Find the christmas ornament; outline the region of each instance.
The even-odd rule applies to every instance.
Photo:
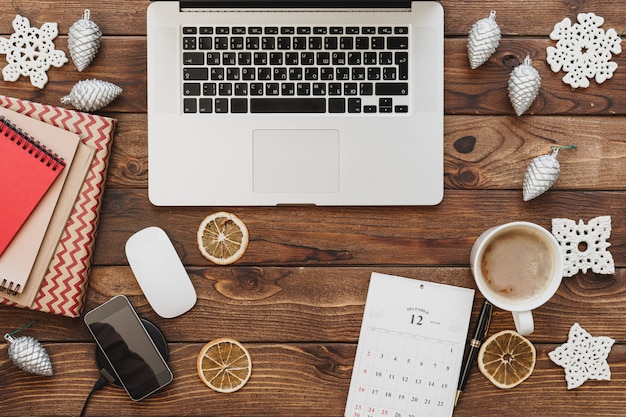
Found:
[[[96,55],[100,46],[102,34],[97,24],[90,20],[90,10],[86,9],[82,18],[75,22],[70,28],[68,34],[68,46],[72,60],[75,66],[79,72],[83,71],[91,62]]]
[[[541,83],[539,72],[532,66],[532,59],[527,55],[522,64],[513,69],[509,78],[508,91],[510,99],[516,114],[520,116],[532,105],[538,94]]]
[[[550,154],[538,156],[531,161],[526,172],[523,183],[523,200],[528,201],[542,194],[550,188],[555,183],[559,176],[560,172],[560,165],[556,157],[560,149],[571,148],[577,148],[574,146],[551,146],[552,151]]]
[[[53,375],[52,366],[50,359],[46,351],[37,340],[29,336],[24,336],[13,339],[13,335],[26,328],[31,326],[35,322],[32,322],[27,325],[13,332],[5,334],[4,338],[9,343],[8,352],[9,357],[15,365],[24,371],[38,375],[47,376]]]
[[[79,110],[88,112],[100,109],[108,105],[121,94],[122,89],[115,84],[105,81],[94,79],[80,81],[74,85],[69,95],[61,98],[62,104],[70,104]]]
[[[555,47],[548,47],[546,61],[550,66],[552,71],[556,73],[562,69],[566,74],[562,79],[564,83],[568,84],[575,88],[582,87],[586,89],[589,85],[589,79],[594,78],[600,84],[611,78],[619,64],[609,61],[613,55],[621,53],[621,40],[614,28],[606,31],[600,27],[604,23],[604,19],[592,13],[581,13],[576,16],[578,23],[572,24],[570,19],[566,18],[556,24],[550,35],[550,39],[558,41]]]
[[[585,225],[581,219],[577,225],[575,221],[568,219],[552,219],[552,233],[558,241],[564,256],[564,277],[570,277],[582,270],[585,274],[589,268],[596,274],[615,274],[615,268],[612,255],[607,249],[610,245],[608,239],[611,233],[611,216],[601,216],[592,219]]]
[[[494,52],[499,44],[501,36],[501,32],[499,27],[495,21],[496,11],[491,11],[490,16],[479,20],[474,24],[469,33],[467,48],[471,68],[475,69],[487,61]]]
[[[576,322],[569,331],[568,342],[558,347],[554,350],[548,353],[549,358],[556,364],[564,368],[566,381],[568,390],[576,388],[580,386],[589,379],[600,380],[610,380],[611,376],[610,368],[607,362],[607,358],[613,345],[615,340],[609,337],[593,337]]]
[[[56,50],[53,41],[58,35],[58,23],[45,23],[40,29],[31,27],[28,18],[18,14],[13,21],[13,27],[15,31],[8,39],[0,37],[0,54],[6,54],[8,65],[3,68],[2,72],[4,81],[16,81],[22,76],[29,76],[32,85],[41,89],[48,81],[47,71],[51,66],[60,67],[68,61],[64,51]]]

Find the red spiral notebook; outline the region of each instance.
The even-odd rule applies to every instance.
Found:
[[[52,151],[25,133],[16,128],[8,119],[0,116],[0,256],[4,252],[19,230],[65,166],[65,162]]]

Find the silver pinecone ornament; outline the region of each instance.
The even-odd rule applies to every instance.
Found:
[[[496,15],[496,11],[491,11],[489,17],[478,20],[473,26],[469,33],[467,48],[470,65],[472,69],[476,69],[488,60],[490,56],[494,53],[499,44],[501,33],[500,29],[495,20]]]
[[[13,363],[21,369],[27,372],[43,376],[53,376],[52,364],[46,351],[37,340],[29,336],[23,336],[14,339],[10,333],[3,337],[9,342],[8,354]]]
[[[91,62],[95,58],[100,46],[102,34],[97,24],[90,20],[90,9],[84,11],[83,18],[75,22],[70,28],[68,34],[68,46],[70,54],[75,66],[79,72],[84,70]]]
[[[122,89],[115,84],[105,81],[94,79],[78,81],[73,87],[70,94],[60,99],[63,104],[70,104],[79,110],[88,112],[100,109],[108,105],[121,94]]]
[[[541,79],[539,73],[532,65],[532,61],[529,55],[525,57],[523,63],[514,68],[509,78],[508,89],[509,97],[516,114],[520,116],[532,105],[538,94],[541,83]]]
[[[556,181],[560,174],[560,165],[556,157],[560,149],[569,148],[577,148],[571,144],[570,146],[551,146],[552,151],[550,154],[538,156],[531,161],[526,172],[523,183],[523,200],[526,201],[533,199],[547,191]]]

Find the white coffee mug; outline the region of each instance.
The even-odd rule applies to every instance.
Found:
[[[520,221],[503,224],[489,229],[481,234],[472,247],[470,261],[472,272],[478,288],[485,298],[497,307],[512,312],[517,332],[523,335],[531,334],[535,330],[531,311],[547,302],[558,291],[563,275],[563,255],[558,242],[548,230],[534,223]]]

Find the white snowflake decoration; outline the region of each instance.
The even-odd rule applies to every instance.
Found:
[[[31,27],[28,19],[18,14],[13,21],[14,32],[9,39],[0,37],[0,54],[6,54],[8,65],[3,68],[2,73],[5,81],[17,81],[20,76],[29,76],[32,85],[41,89],[48,81],[47,71],[51,66],[60,67],[68,61],[64,51],[56,50],[53,41],[59,33],[57,23],[45,23],[40,29]]]
[[[603,274],[615,274],[615,269],[612,254],[606,250],[611,245],[607,241],[611,233],[611,216],[601,216],[590,220],[588,224],[584,224],[581,219],[577,225],[573,220],[565,219],[552,219],[552,233],[559,243],[564,257],[564,277],[570,277],[582,270],[585,274],[590,267],[594,273]]]
[[[613,345],[615,340],[609,337],[593,337],[576,322],[571,328],[569,332],[568,342],[556,348],[555,350],[548,353],[549,358],[556,364],[563,367],[565,371],[565,375],[568,390],[576,388],[580,386],[589,379],[600,380],[610,380],[611,374],[610,368],[607,362],[607,358]]]
[[[621,53],[621,39],[613,28],[606,31],[600,27],[604,22],[604,18],[597,16],[593,13],[580,13],[577,17],[578,23],[572,25],[570,19],[566,18],[556,24],[550,35],[551,39],[558,41],[555,47],[547,47],[547,62],[555,73],[561,70],[567,72],[562,81],[574,88],[582,87],[586,89],[589,85],[589,79],[595,77],[596,82],[600,84],[611,78],[618,65],[614,62],[610,62],[612,55]]]

